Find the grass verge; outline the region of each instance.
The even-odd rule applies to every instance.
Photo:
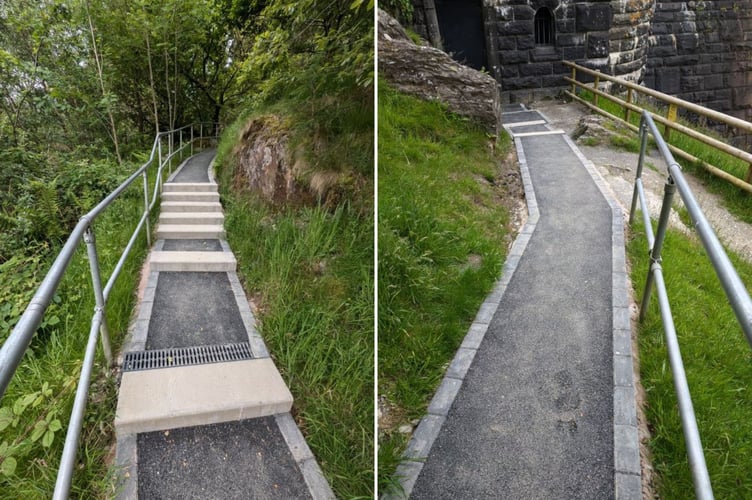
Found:
[[[518,174],[503,174],[499,166],[509,147],[509,137],[502,138],[496,151],[491,149],[487,135],[467,121],[450,113],[438,103],[430,103],[400,94],[381,81],[379,88],[379,203],[378,212],[379,254],[379,395],[380,406],[379,489],[384,492],[391,483],[391,478],[408,438],[398,427],[413,422],[424,414],[428,403],[480,305],[500,273],[508,236],[507,188],[503,185]]]
[[[9,498],[42,499],[52,497],[59,463],[94,309],[94,301],[85,246],[80,245],[58,289],[57,294],[3,398],[0,410],[0,489]],[[116,381],[100,354],[93,373],[71,490],[71,496],[85,498],[108,498],[113,496],[111,454],[114,439],[113,424],[117,395]],[[143,194],[137,182],[135,187],[128,190],[95,221],[94,226],[103,281],[109,277],[143,210]],[[56,250],[48,250],[43,258],[38,252],[32,257],[16,257],[0,265],[0,283],[7,284],[0,291],[3,308],[10,307],[11,311],[3,311],[3,339],[7,336],[54,258]],[[109,298],[107,310],[107,319],[114,351],[122,344],[134,304],[134,291],[146,250],[146,240],[143,236],[135,246]],[[121,171],[124,177],[137,166],[131,165]]]
[[[747,343],[700,243],[671,229],[667,235],[663,253],[664,275],[711,480],[716,498],[750,498],[752,494],[749,472],[752,468],[752,399],[752,350]],[[654,295],[644,323],[639,325],[639,344],[642,383],[647,393],[647,417],[652,436],[649,444],[653,455],[653,466],[657,474],[657,491],[662,499],[681,499],[694,497],[694,493],[657,300]],[[628,252],[632,267],[632,278],[637,295],[641,295],[648,267],[648,258],[642,225],[636,224],[628,245]],[[752,266],[730,253],[732,261],[744,282],[752,284]]]
[[[234,172],[231,157],[238,131],[245,120],[240,120],[226,131],[218,148],[217,167],[229,242],[238,259],[238,272],[254,307],[261,333],[294,398],[293,415],[337,496],[341,498],[368,498],[373,496],[373,402],[374,346],[373,215],[371,190],[348,191],[360,197],[354,204],[346,197],[328,205],[272,207],[252,192],[232,189]],[[336,161],[337,154],[347,154],[354,144],[365,143],[366,137],[352,137],[353,128],[345,125],[351,137],[329,140],[326,155],[340,166],[352,161],[353,154],[345,161]],[[364,168],[348,169],[351,178]],[[367,149],[359,148],[357,156],[368,156]],[[373,128],[366,133],[372,145]],[[292,137],[295,144],[307,144]]]

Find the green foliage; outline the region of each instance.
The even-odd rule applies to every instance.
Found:
[[[249,84],[268,100],[275,100],[281,96],[293,96],[301,99],[345,95],[360,91],[367,95],[372,93],[374,72],[373,47],[373,2],[342,0],[307,0],[300,2],[289,2],[277,0],[266,4],[258,19],[259,25],[253,48],[241,68],[240,82]]]
[[[379,2],[379,7],[387,12],[397,19],[404,26],[412,25],[414,8],[411,0],[383,0]]]
[[[699,242],[671,229],[667,235],[663,252],[663,271],[711,482],[716,498],[750,498],[752,491],[747,472],[752,469],[752,422],[749,417],[752,410],[752,400],[749,393],[752,386],[752,352],[726,298],[709,260]],[[686,451],[659,309],[654,293],[646,318],[639,326],[640,373],[647,397],[646,414],[652,436],[649,444],[657,477],[658,495],[665,499],[681,499],[694,497],[694,491]],[[628,244],[633,286],[639,302],[646,276],[649,260],[643,227],[638,223]],[[745,284],[752,283],[752,266],[731,253],[730,258]]]
[[[450,113],[438,103],[429,103],[402,95],[379,82],[379,207],[378,302],[379,392],[389,403],[395,421],[380,439],[379,480],[382,491],[388,483],[405,445],[403,434],[396,432],[396,427],[421,416],[480,305],[499,275],[504,255],[507,212],[500,200],[506,193],[494,182],[499,176],[499,158],[490,150],[486,134],[465,120]]]
[[[220,176],[229,242],[238,258],[239,271],[247,291],[256,307],[261,332],[295,399],[294,414],[325,475],[339,498],[369,497],[373,495],[373,270],[373,235],[372,216],[360,214],[342,204],[330,212],[322,207],[275,210],[245,194],[228,192],[233,170],[224,168]]]

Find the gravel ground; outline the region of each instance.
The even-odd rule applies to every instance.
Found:
[[[720,197],[707,191],[701,182],[687,172],[686,178],[706,216],[722,242],[746,260],[752,262],[752,225],[742,222],[726,210]],[[610,186],[616,198],[627,213],[630,207],[638,158],[638,154],[616,149],[606,144],[592,146],[577,144],[584,155],[594,163],[600,173]],[[535,103],[532,107],[541,111],[549,120],[552,127],[562,129],[571,135],[581,117],[590,113],[588,109],[577,103],[567,103],[552,100]],[[643,181],[651,213],[656,219],[660,210],[666,176],[665,166],[659,154],[654,149],[647,159],[650,164],[643,171]],[[670,220],[672,225],[688,234],[695,234],[680,219],[674,210]],[[674,203],[680,207],[681,201],[677,193]]]

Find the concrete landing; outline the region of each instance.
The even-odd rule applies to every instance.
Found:
[[[224,221],[224,215],[220,212],[168,212],[166,213],[161,213],[158,221],[160,225],[175,224],[223,225]]]
[[[223,226],[218,224],[158,224],[156,230],[157,239],[215,239],[224,238],[225,234]]]
[[[568,137],[547,127],[545,117],[536,111],[509,108],[502,121],[515,139],[528,206],[529,218],[510,251],[500,280],[481,308],[407,448],[396,475],[404,491],[391,491],[392,497],[472,499],[482,498],[559,499],[640,499],[641,490],[634,393],[631,383],[631,359],[623,354],[630,337],[622,211],[595,170]]]
[[[171,202],[161,202],[161,213],[176,212],[222,212],[222,205],[218,202],[184,202],[175,201]]]
[[[218,192],[218,187],[216,183],[208,182],[168,182],[163,185],[163,193],[174,192],[210,192],[214,193]]]
[[[187,202],[219,202],[219,195],[215,192],[197,192],[193,191],[185,192],[168,191],[162,193],[162,201],[167,202],[178,202],[182,201]]]
[[[290,411],[293,399],[291,394],[270,358],[128,372],[124,373],[121,382],[115,425],[119,432],[137,433],[208,424],[272,415]]]
[[[150,263],[152,271],[195,272],[218,272],[235,271],[237,263],[232,253],[224,252],[178,251],[155,251],[150,254]]]

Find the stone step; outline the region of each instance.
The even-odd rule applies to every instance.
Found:
[[[170,192],[212,192],[216,193],[218,191],[218,187],[216,183],[180,183],[171,182],[163,184],[163,193]]]
[[[122,377],[115,420],[116,433],[138,433],[217,423],[265,416],[288,412],[291,408],[293,398],[270,357],[250,360],[125,372]]]
[[[218,202],[191,202],[169,201],[162,201],[160,206],[163,213],[168,212],[222,212],[222,205]]]
[[[197,224],[202,225],[223,224],[224,220],[224,215],[220,212],[167,212],[163,213],[160,213],[159,222],[161,224]]]
[[[230,252],[215,252],[211,251],[207,252],[197,251],[152,251],[150,258],[150,266],[151,271],[174,271],[183,272],[187,271],[198,272],[230,272],[236,270],[237,263],[234,255]]]
[[[219,202],[219,194],[215,192],[162,192],[162,202]]]
[[[217,239],[225,237],[225,232],[222,225],[202,225],[180,224],[158,224],[156,231],[156,235],[157,239]]]

